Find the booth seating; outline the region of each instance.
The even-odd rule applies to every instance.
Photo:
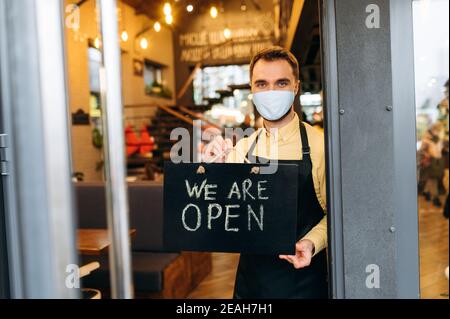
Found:
[[[155,182],[134,182],[128,184],[130,229],[136,229],[135,237],[131,238],[132,252],[132,265],[135,294],[136,298],[185,298],[192,289],[196,287],[211,270],[211,253],[185,252],[163,252],[163,184]],[[76,201],[78,213],[78,228],[107,228],[106,215],[105,184],[101,182],[95,183],[79,182],[74,185],[76,193]],[[97,256],[81,256],[82,262],[86,263],[96,261],[100,262],[100,268],[87,277],[83,278],[83,285],[100,289],[105,296],[109,296],[110,280],[108,254]]]

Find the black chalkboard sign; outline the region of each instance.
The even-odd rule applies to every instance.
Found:
[[[207,164],[202,163],[178,164],[166,161],[164,172],[164,248],[169,251],[199,251],[232,252],[263,254],[294,254],[296,238],[298,183],[298,166],[294,164],[279,164],[275,174],[262,174],[258,172],[262,165],[254,164],[221,164],[217,163]]]

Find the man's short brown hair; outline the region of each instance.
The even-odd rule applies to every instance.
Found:
[[[255,55],[253,57],[250,64],[250,78],[251,80],[254,67],[257,61],[262,60],[268,61],[285,60],[289,63],[291,67],[296,80],[299,80],[299,65],[297,60],[291,52],[286,49],[279,46],[273,46],[264,49],[260,51]]]

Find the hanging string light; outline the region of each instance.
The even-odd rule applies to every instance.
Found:
[[[97,38],[96,36],[93,43],[95,48],[98,49],[99,49],[101,45],[100,39],[97,35]]]
[[[225,39],[230,39],[231,35],[231,30],[229,28],[225,28],[223,32]]]
[[[164,5],[163,9],[164,15],[171,15],[172,11],[172,9],[170,3],[166,2]]]
[[[173,23],[172,8],[169,2],[166,2],[163,7],[163,12],[165,16],[165,20],[166,24],[171,25]]]
[[[223,35],[225,39],[225,40],[229,40],[231,38],[232,34],[232,33],[228,26],[229,26],[228,21],[228,15],[226,14],[223,15],[225,22],[225,27],[223,31]],[[223,2],[220,2],[221,13],[222,12],[226,11],[225,10]]]
[[[156,32],[160,32],[161,30],[161,24],[157,21],[155,22],[153,27]]]
[[[241,11],[246,11],[247,10],[247,6],[244,0],[243,2],[242,0],[241,5],[240,7]]]
[[[171,15],[166,15],[165,18],[165,22],[169,25],[171,25],[173,22],[173,16]]]
[[[148,48],[148,41],[144,36],[140,41],[140,47],[144,50]]]
[[[123,1],[122,0],[122,5],[120,11],[121,11],[122,27],[123,31],[121,33],[121,40],[126,43],[129,38],[127,30],[126,32],[125,23],[125,6]]]
[[[210,14],[212,18],[216,18],[218,14],[218,11],[216,7],[214,6],[213,5],[210,9]]]
[[[121,37],[121,38],[123,42],[127,42],[128,38],[129,38],[128,34],[126,30],[124,30],[123,32],[122,30]]]

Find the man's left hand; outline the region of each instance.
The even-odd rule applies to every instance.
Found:
[[[314,250],[314,244],[311,240],[307,239],[303,239],[296,243],[296,255],[279,255],[279,259],[284,259],[293,264],[294,268],[298,269],[306,267],[310,265],[312,257]]]

